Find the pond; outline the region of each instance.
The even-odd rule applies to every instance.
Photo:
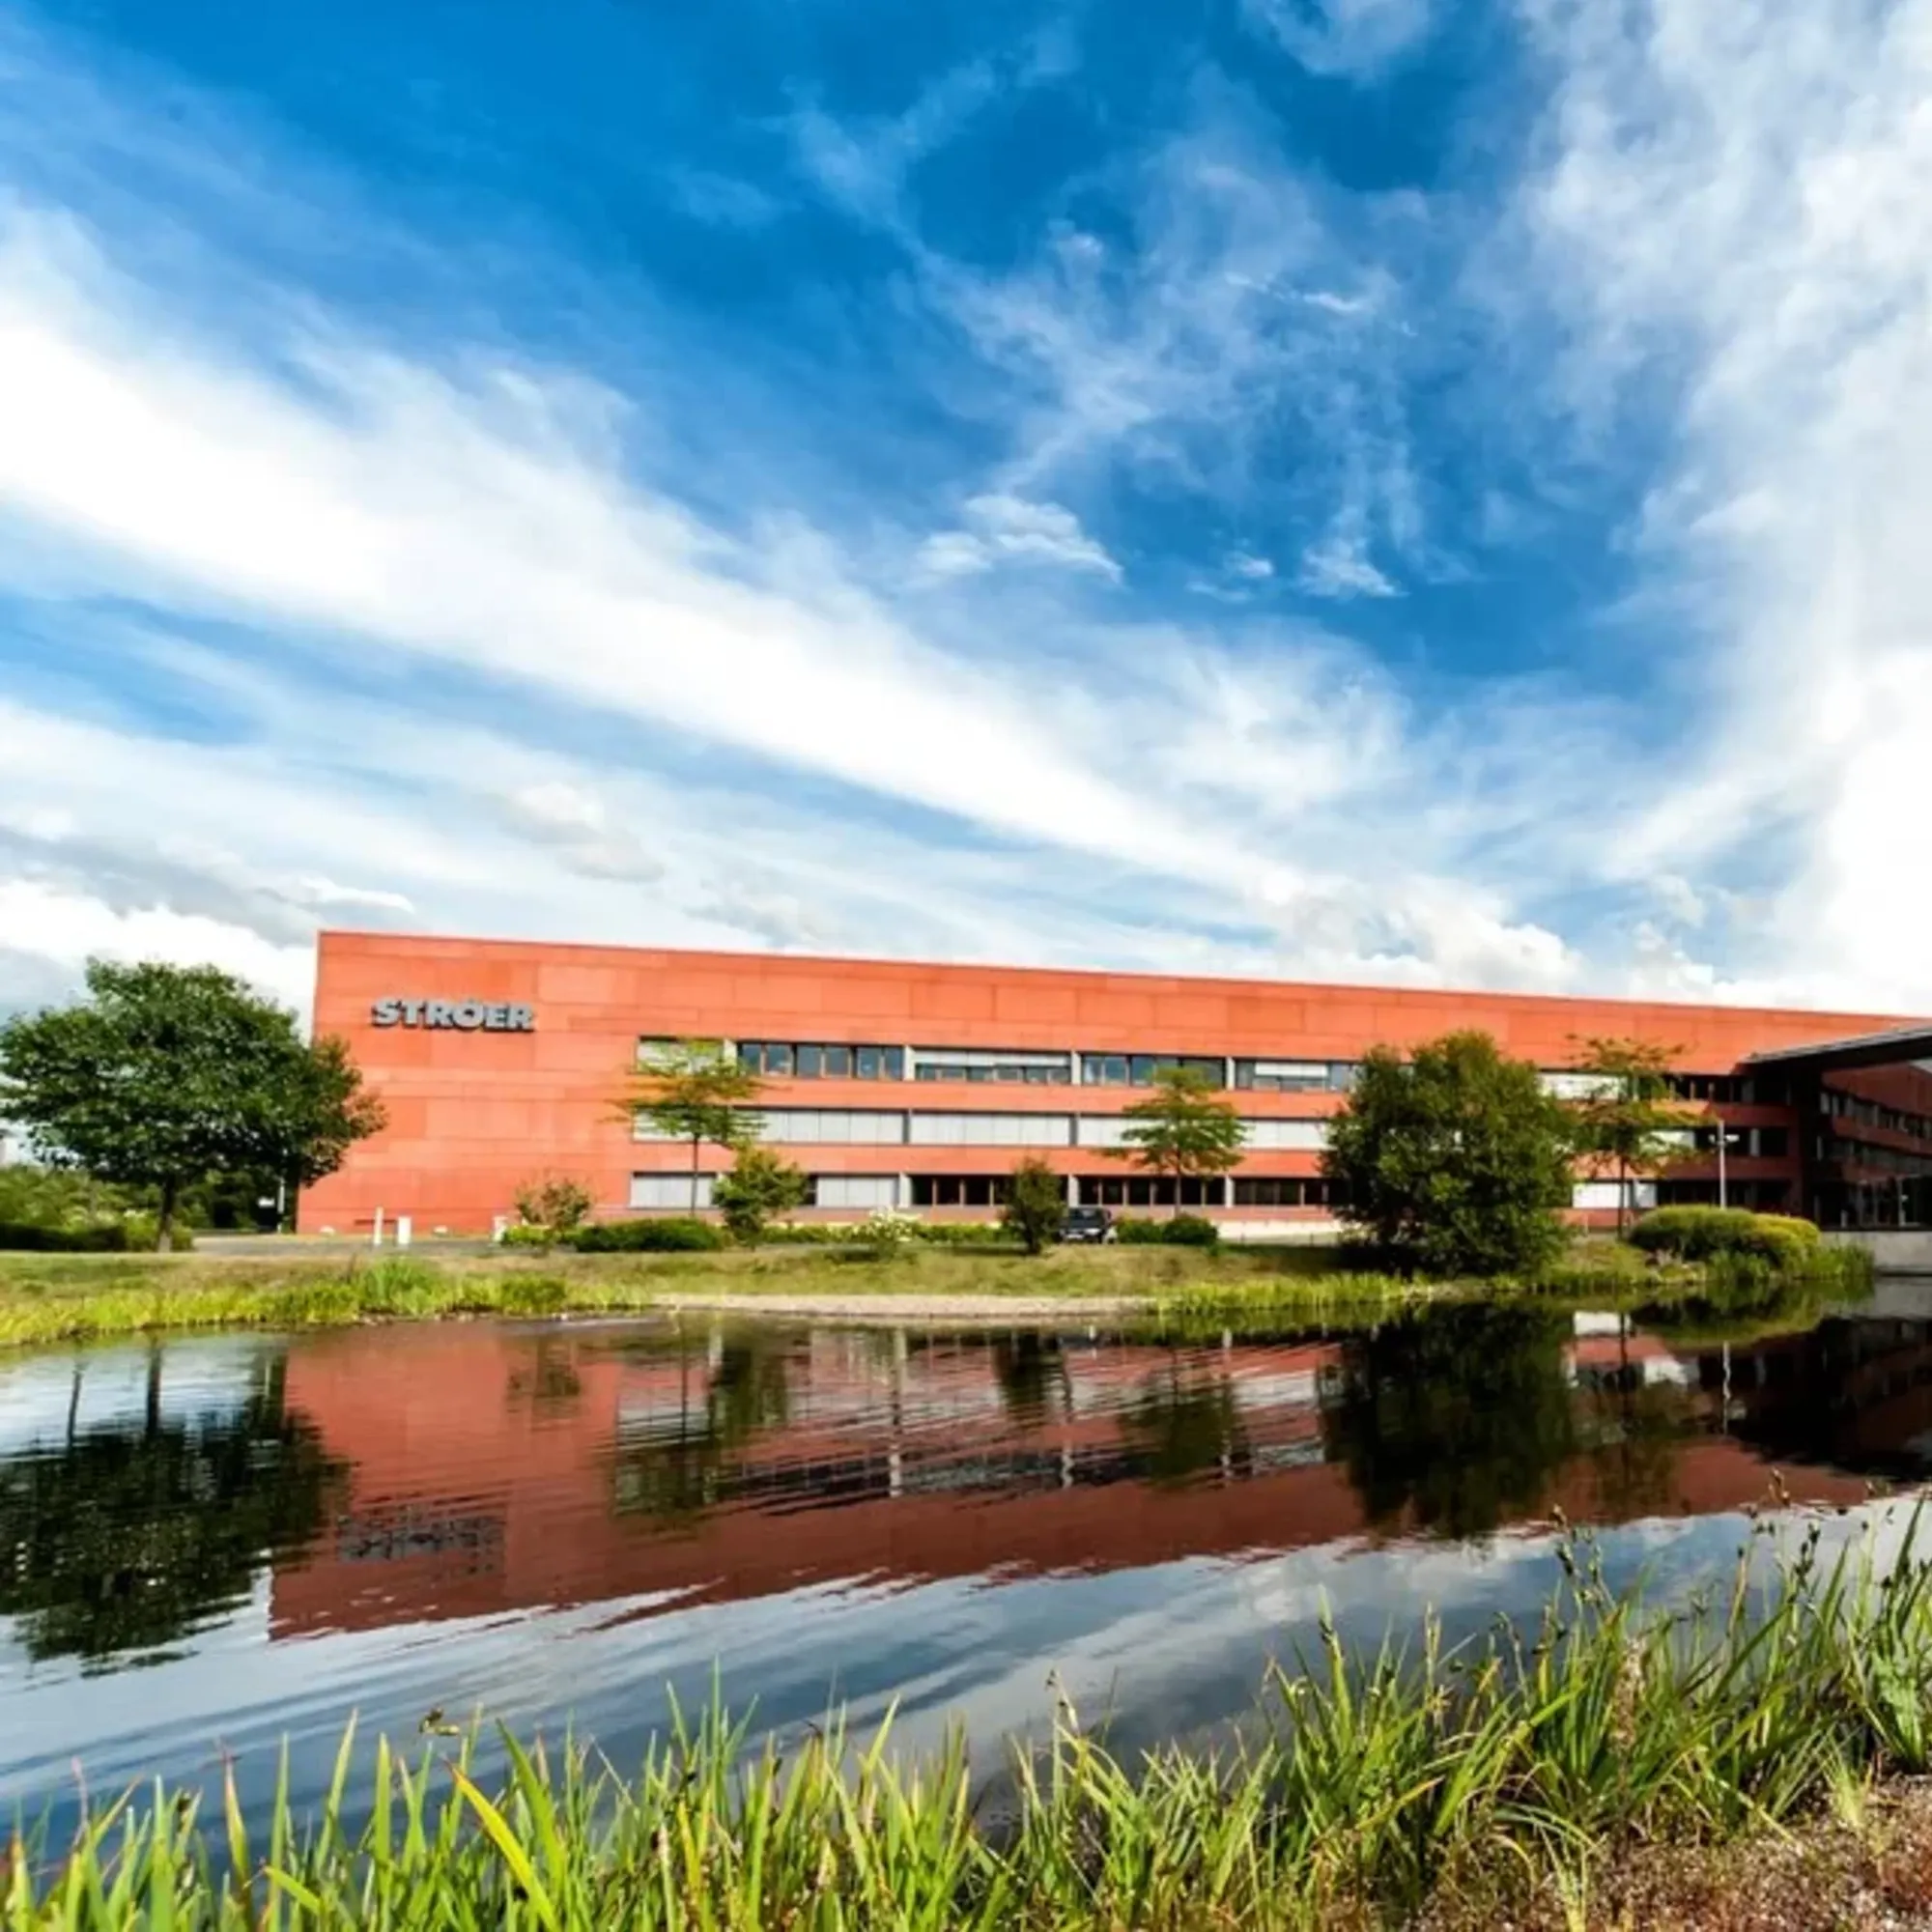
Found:
[[[201,1337],[0,1361],[0,1804],[59,1816],[82,1776],[96,1793],[155,1774],[204,1783],[233,1752],[249,1801],[267,1796],[285,1737],[298,1802],[324,1789],[345,1720],[412,1738],[428,1713],[591,1736],[621,1766],[679,1700],[754,1705],[757,1727],[801,1727],[840,1700],[865,1724],[895,1706],[899,1738],[917,1749],[960,1722],[989,1764],[1010,1737],[1043,1728],[1061,1692],[1123,1744],[1210,1735],[1251,1706],[1267,1663],[1307,1649],[1324,1613],[1366,1643],[1437,1606],[1452,1636],[1539,1605],[1556,1579],[1554,1516],[1601,1524],[1607,1569],[1665,1591],[1727,1569],[1775,1486],[1855,1525],[1877,1487],[1912,1483],[1932,1458],[1932,1309],[1896,1288],[1872,1306],[1759,1339],[1521,1307],[1455,1307],[1351,1330],[1179,1340],[1078,1331],[990,1333],[650,1322],[374,1327],[288,1338]]]

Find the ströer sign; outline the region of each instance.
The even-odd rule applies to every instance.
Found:
[[[535,1031],[535,1009],[528,1005],[395,997],[376,1001],[371,1008],[371,1022],[380,1029],[392,1027],[523,1032]]]

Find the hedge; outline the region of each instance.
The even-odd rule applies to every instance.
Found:
[[[156,1247],[159,1231],[153,1215],[131,1215],[119,1220],[94,1223],[77,1227],[0,1221],[0,1250],[56,1253],[119,1253],[152,1251]],[[193,1245],[189,1233],[178,1225],[175,1232],[175,1248],[184,1250]]]
[[[685,1217],[640,1218],[596,1224],[578,1230],[569,1239],[578,1252],[592,1253],[628,1252],[694,1252],[722,1250],[728,1244],[724,1229],[701,1220]]]
[[[1123,1244],[1151,1244],[1209,1248],[1219,1245],[1219,1228],[1211,1221],[1199,1215],[1179,1214],[1164,1220],[1123,1217],[1114,1223],[1117,1239]]]
[[[1642,1217],[1630,1231],[1629,1240],[1644,1252],[1669,1255],[1695,1263],[1725,1255],[1752,1256],[1785,1266],[1800,1264],[1821,1247],[1820,1232],[1813,1223],[1799,1218],[1705,1206],[1683,1206],[1659,1208]]]

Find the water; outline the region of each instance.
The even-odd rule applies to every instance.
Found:
[[[1267,1662],[1307,1646],[1324,1610],[1366,1642],[1437,1605],[1453,1634],[1538,1605],[1554,1581],[1552,1512],[1602,1524],[1611,1577],[1678,1588],[1729,1566],[1778,1469],[1796,1504],[1825,1509],[1839,1531],[1862,1520],[1875,1482],[1909,1484],[1932,1455],[1932,1310],[1906,1301],[1756,1341],[1528,1311],[1466,1308],[1349,1331],[1182,1345],[1051,1330],[997,1335],[637,1323],[463,1324],[144,1344],[0,1361],[0,1805],[36,1812],[151,1775],[203,1781],[233,1752],[251,1801],[270,1789],[283,1737],[298,1799],[324,1787],[344,1720],[412,1736],[429,1712],[589,1733],[621,1765],[679,1699],[699,1705],[717,1682],[764,1727],[799,1727],[841,1699],[863,1724],[896,1703],[901,1739],[924,1747],[960,1721],[984,1754],[1047,1722],[1058,1691],[1127,1744],[1209,1733],[1250,1706]]]

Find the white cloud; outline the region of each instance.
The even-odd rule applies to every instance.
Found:
[[[1230,554],[1224,566],[1231,576],[1251,582],[1264,582],[1275,577],[1275,567],[1268,558],[1249,553],[1236,552]]]
[[[1688,738],[1654,804],[1613,846],[1630,874],[1748,865],[1774,841],[1791,847],[1757,956],[1775,990],[1912,1009],[1932,1007],[1932,854],[1915,830],[1925,819],[1923,754],[1932,735],[1932,373],[1931,194],[1932,3],[1832,0],[1798,10],[1752,0],[1715,9],[1692,0],[1561,5],[1537,0],[1523,9],[1561,74],[1540,172],[1521,205],[1532,269],[1577,344],[1564,396],[1589,436],[1602,438],[1620,408],[1663,394],[1678,399],[1679,442],[1637,532],[1647,568],[1679,586],[1678,611],[1703,641],[1666,668],[1676,704],[1708,720]]]
[[[1001,492],[974,497],[961,507],[966,527],[933,534],[920,549],[919,563],[929,576],[948,577],[976,574],[1004,562],[1030,563],[1094,572],[1118,583],[1122,568],[1105,548],[1084,530],[1076,515],[1059,503],[1033,501]]]
[[[1244,0],[1244,12],[1257,27],[1276,40],[1294,60],[1314,73],[1370,80],[1420,46],[1433,27],[1431,0]]]
[[[613,825],[605,803],[578,785],[560,779],[517,786],[502,799],[502,811],[509,822],[534,842],[551,848],[562,863],[587,877],[650,883],[664,877],[665,866],[642,840],[627,830]]]

